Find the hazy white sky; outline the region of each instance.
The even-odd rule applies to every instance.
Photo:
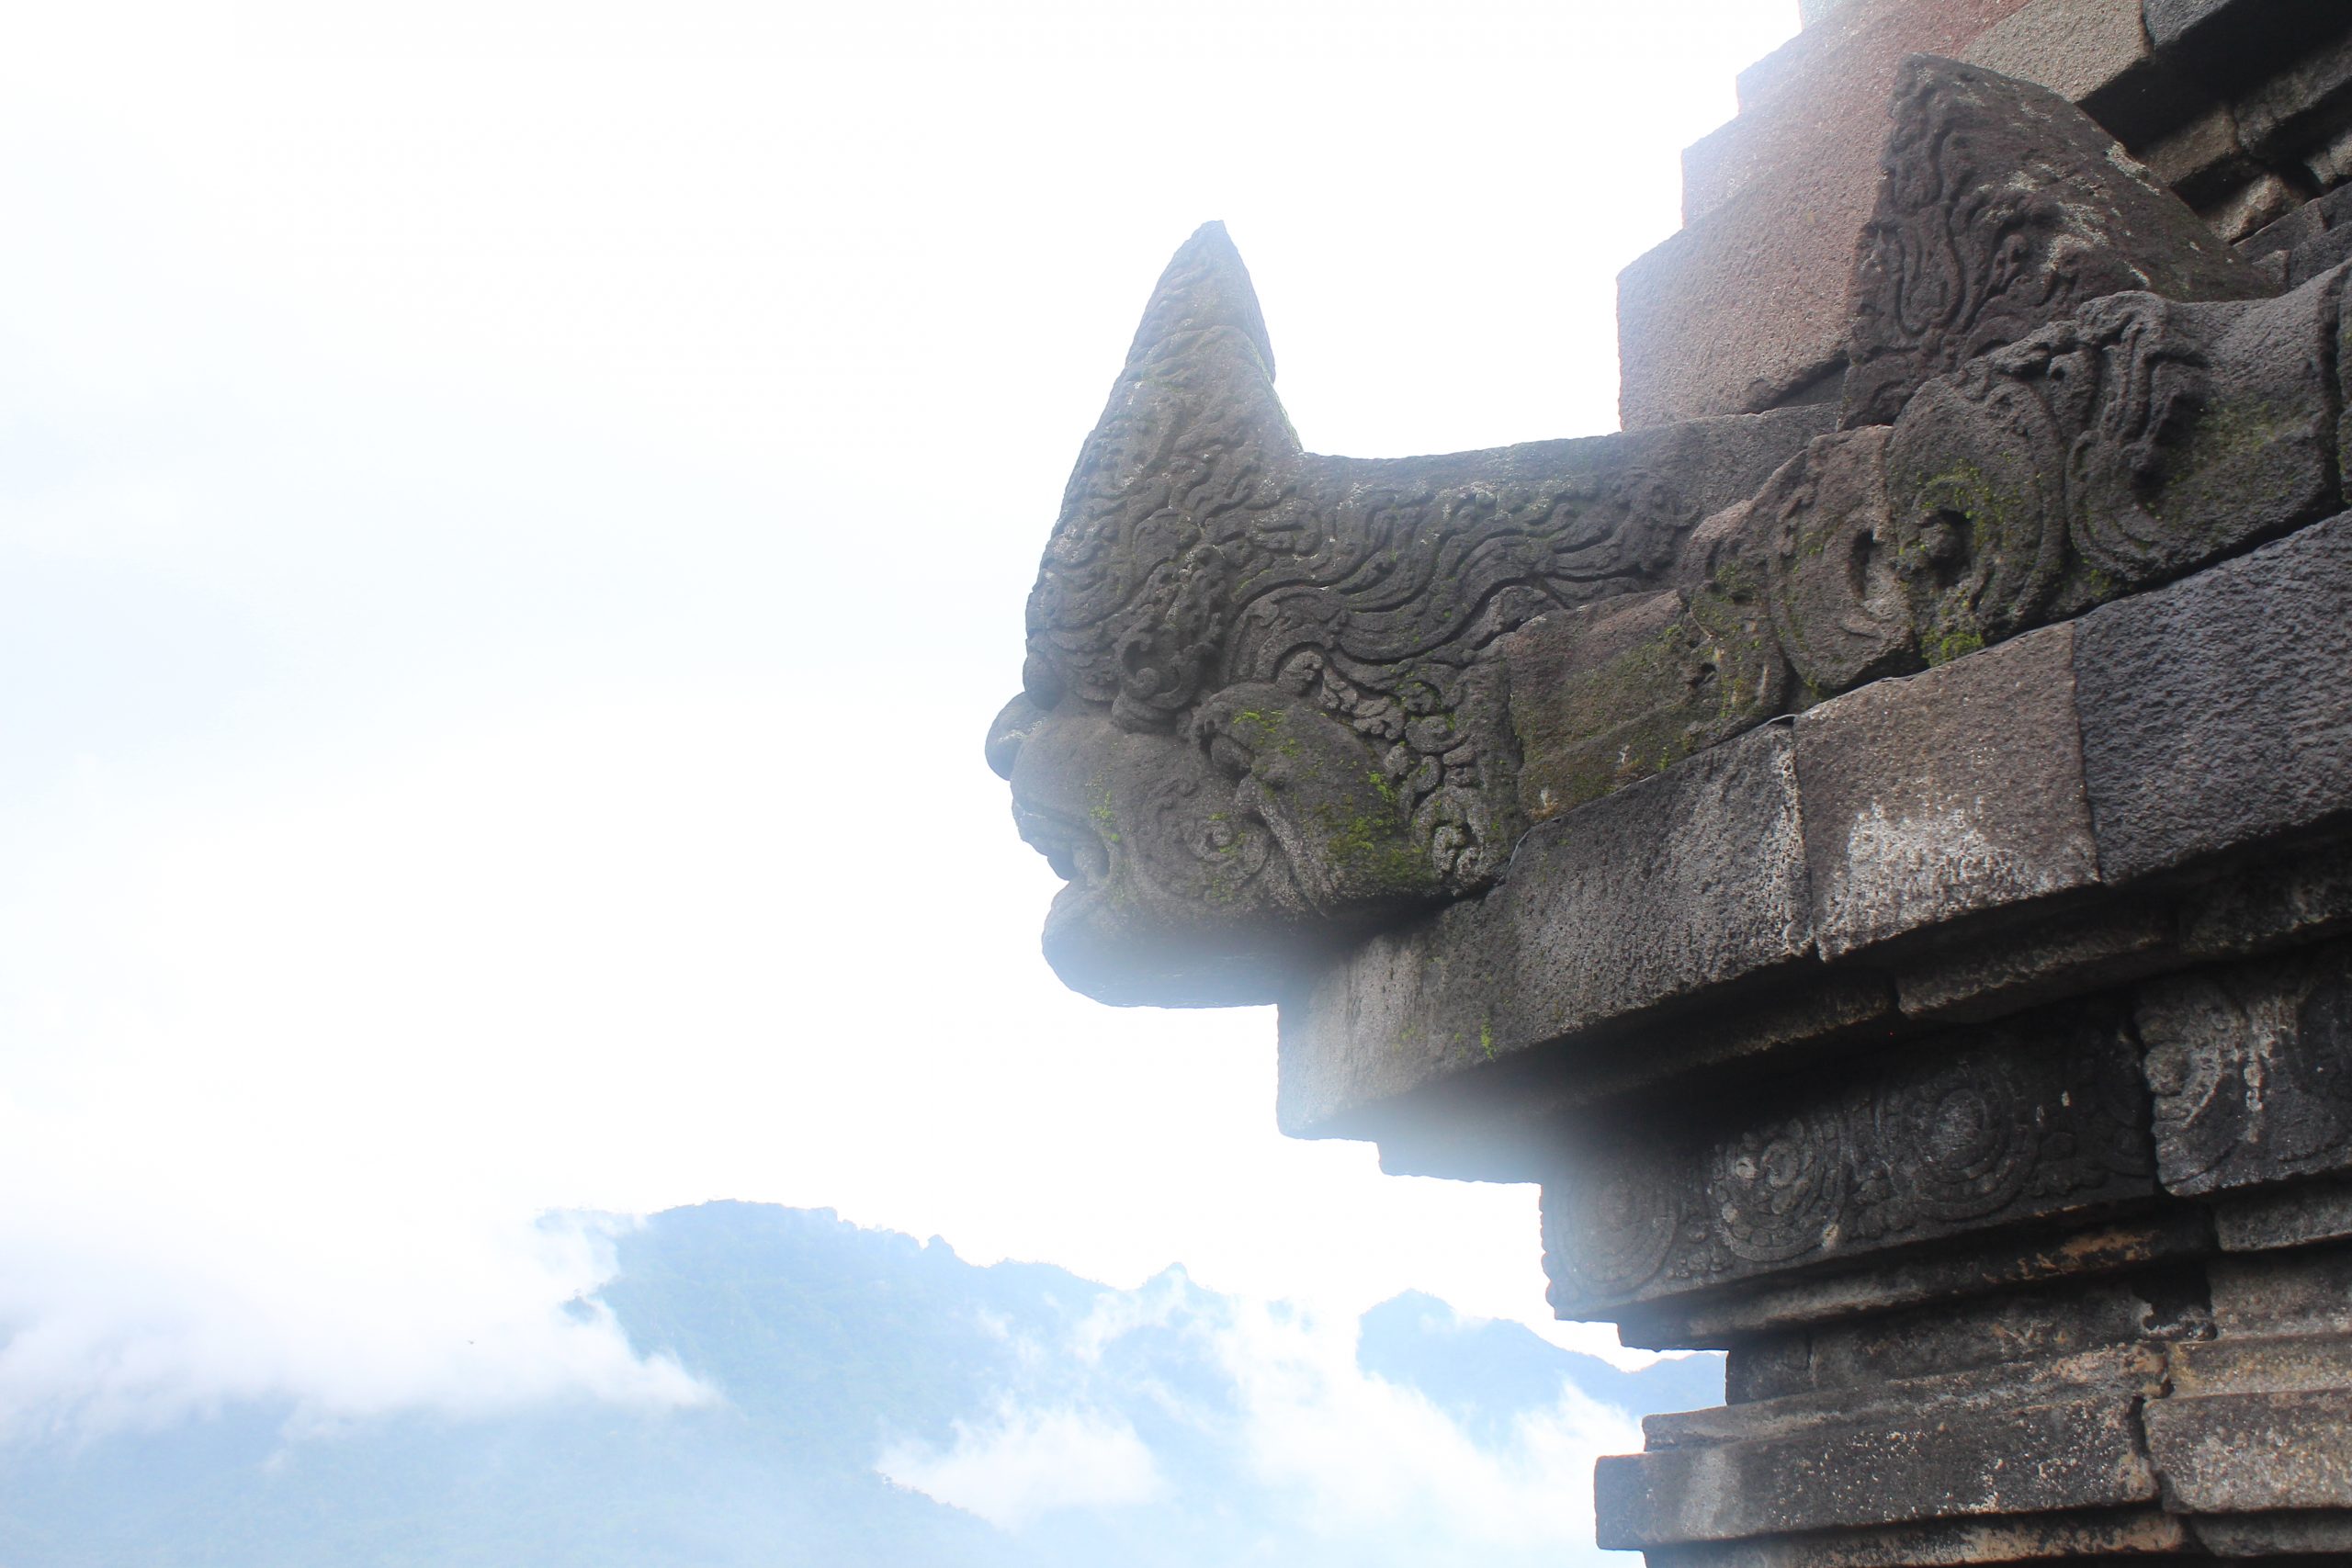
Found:
[[[1357,1307],[1416,1285],[1477,1314],[1543,1319],[1533,1191],[1380,1178],[1368,1146],[1285,1143],[1273,1132],[1271,1014],[1111,1011],[1062,992],[1035,951],[1051,874],[1016,838],[978,742],[1018,676],[1021,605],[1066,475],[1161,264],[1198,221],[1225,219],[1258,280],[1292,418],[1313,448],[1377,456],[1596,432],[1614,424],[1613,274],[1677,224],[1679,149],[1732,114],[1732,75],[1794,30],[1789,0],[1406,4],[497,5],[20,7],[0,72],[0,1420],[156,1415],[243,1394],[295,1393],[328,1415],[590,1384],[659,1395],[663,1376],[553,1310],[596,1273],[594,1237],[533,1224],[545,1210],[642,1212],[720,1195],[809,1206],[1129,1285],[1177,1259],[1211,1288]]]

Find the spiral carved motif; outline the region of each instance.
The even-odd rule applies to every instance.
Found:
[[[1818,1110],[1753,1131],[1728,1142],[1718,1154],[1710,1184],[1710,1196],[1722,1243],[1734,1256],[1752,1263],[1783,1263],[1835,1245],[1840,1235],[1839,1218],[1848,1190],[1845,1142],[1836,1114]]]
[[[1921,1090],[1894,1096],[1882,1111],[1883,1130],[1893,1147],[1909,1151],[1910,1157],[1896,1166],[1900,1191],[1916,1217],[1957,1223],[1997,1212],[2016,1200],[2034,1168],[2039,1141],[2030,1109],[2019,1104],[2014,1085],[1996,1067],[1930,1083]]]
[[[1634,1292],[1657,1276],[1672,1246],[1681,1216],[1673,1188],[1667,1182],[1645,1179],[1621,1162],[1597,1162],[1567,1187],[1564,1213],[1553,1239],[1553,1250],[1581,1295],[1610,1296]]]

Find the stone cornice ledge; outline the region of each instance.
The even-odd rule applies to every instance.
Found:
[[[1698,1083],[1716,1093],[1804,1054],[1897,1040],[2213,956],[2310,938],[2351,916],[2298,895],[2352,807],[2352,513],[2345,513],[2188,578],[1906,678],[1881,681],[1727,741],[1530,830],[1496,889],[1363,944],[1282,1008],[1280,1120],[1291,1135],[1377,1139],[1386,1168],[1487,1179],[1540,1179],[1544,1133],[1638,1091]],[[2168,887],[2204,883],[2195,901],[2171,900]]]

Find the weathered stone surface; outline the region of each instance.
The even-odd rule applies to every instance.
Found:
[[[2132,1219],[2079,1224],[2064,1230],[1951,1240],[1923,1253],[1861,1260],[1848,1268],[1804,1271],[1743,1282],[1739,1290],[1694,1298],[1647,1303],[1614,1314],[1623,1344],[1648,1348],[1727,1348],[1755,1336],[1914,1307],[1926,1303],[1948,1303],[1987,1292],[2145,1269],[2208,1254],[2213,1247],[2209,1225],[2201,1214],[2177,1206]]]
[[[1564,1317],[1614,1315],[1627,1304],[1715,1289],[1729,1282],[1875,1250],[2149,1195],[2154,1189],[2142,1136],[2145,1108],[2136,1056],[2117,1021],[2098,1011],[2064,1010],[1972,1032],[1928,1055],[1910,1052],[1862,1073],[1849,1070],[1748,1098],[1734,1110],[1661,1127],[1633,1122],[1588,1134],[1543,1189],[1545,1255],[1554,1308]]]
[[[1626,1027],[1591,1031],[1549,1062],[1543,1052],[1521,1054],[1454,1078],[1434,1093],[1349,1120],[1357,1134],[1377,1138],[1384,1173],[1520,1183],[1539,1183],[1553,1168],[1564,1126],[1593,1110],[1699,1074],[1730,1073],[1883,1038],[1895,1011],[1890,989],[1882,976],[1860,972],[1809,977],[1809,983],[1747,993],[1737,1007],[1682,1020],[1633,1020]]]
[[[2005,1517],[1997,1519],[1951,1519],[1889,1528],[1801,1533],[1774,1538],[1651,1550],[1645,1555],[1647,1568],[1955,1568],[1970,1565],[2079,1561],[2179,1551],[2192,1541],[2184,1522],[2154,1507],[2064,1511],[2042,1516]],[[2184,1568],[2207,1568],[2203,1561],[2168,1556],[2159,1561]]]
[[[2200,886],[2180,927],[2183,953],[2198,958],[2237,957],[2264,953],[2285,943],[2314,942],[2352,928],[2352,838],[2313,844],[2300,842],[2285,854],[2257,858]]]
[[[2334,0],[2143,0],[2144,24],[2154,47],[2178,63],[2181,69],[2209,81],[2223,91],[2233,91],[2290,61],[2343,26],[2343,18]]]
[[[2307,1246],[2352,1238],[2352,1181],[2323,1181],[2274,1189],[2258,1189],[2214,1204],[2213,1213],[2217,1241],[2224,1249],[2238,1253]],[[2346,1299],[2352,1299],[2352,1286],[2346,1286]]]
[[[2201,96],[2153,52],[2141,20],[2139,0],[2035,0],[1978,36],[1958,57],[1965,62],[2047,88],[2080,107],[2109,131],[2128,143],[2172,125],[2199,107]]]
[[[1962,374],[1929,381],[1905,405],[1886,450],[1892,533],[1922,649],[1931,664],[2178,574],[2323,516],[2342,504],[2336,489],[2337,395],[2330,372],[2344,275],[2339,272],[2276,300],[2180,305],[2143,293],[2113,294],[2086,304],[2066,321],[1972,361]]]
[[[2078,626],[2075,673],[2086,773],[2103,876],[2114,883],[2282,832],[2320,824],[2352,807],[2352,514],[2312,527],[2171,588],[2093,612]]]
[[[1484,897],[1368,941],[1316,983],[1303,1001],[1283,1007],[1279,1105],[1282,1126],[1295,1136],[1346,1135],[1351,1113],[1463,1071],[1810,953],[1811,937],[1788,730],[1779,724],[1738,737],[1673,769],[1530,830],[1502,886]]]
[[[2181,1194],[2200,1194],[2321,1172],[2352,1169],[2352,946],[2337,945],[2245,967],[2196,973],[2150,983],[2141,989],[2137,1016],[2154,1106],[2156,1156],[2165,1187]]]
[[[1817,707],[1797,720],[1797,768],[1817,943],[1828,958],[1958,917],[2090,885],[2098,874],[2073,704],[2073,628],[2059,625],[1909,680],[1879,682]]]
[[[1895,976],[1899,1007],[1907,1017],[1959,1021],[2003,1016],[2024,1007],[2155,974],[2177,960],[2173,912],[2167,904],[2132,898],[2117,907],[2112,901],[2090,909],[2072,909],[1987,931],[1973,931],[1928,953],[1907,957]]]
[[[1540,617],[1500,642],[1509,677],[1511,726],[1521,747],[1520,805],[1530,821],[1538,823],[1657,772],[1786,710],[1791,679],[1758,603],[1743,604],[1704,586],[1617,598]]]
[[[2228,203],[2262,173],[2242,143],[2233,116],[2224,105],[2214,105],[2181,121],[2164,134],[2136,148],[2137,155],[2154,175],[2169,186],[2212,225],[2224,240],[2240,243],[2268,220],[2257,219],[2233,228],[2217,220],[2213,207]],[[2261,252],[2242,247],[2239,253],[2250,262],[2258,261]]]
[[[2263,281],[2177,197],[2130,159],[2098,125],[2054,92],[1956,62],[1922,57],[1905,62],[1893,109],[1896,129],[1884,155],[1885,176],[1858,254],[1844,396],[1848,423],[1889,423],[1921,383],[2060,319],[2080,303],[2124,289],[2146,289],[2177,299],[2246,299],[2265,292]]]
[[[1071,882],[1046,923],[1046,954],[1069,984],[1109,1002],[1211,1005],[1268,1000],[1337,941],[1493,883],[1524,828],[1496,639],[1539,615],[1664,585],[1700,519],[1746,497],[1826,421],[1815,411],[1426,458],[1370,461],[1304,453],[1272,390],[1272,358],[1249,277],[1219,226],[1209,225],[1181,251],[1159,283],[1102,421],[1080,453],[1030,603],[1024,688],[994,726],[989,758],[1011,780],[1021,829]]]
[[[2352,1517],[2338,1510],[2309,1512],[2289,1512],[2210,1517],[2195,1521],[2196,1541],[2216,1555],[2214,1562],[2236,1562],[2245,1559],[2257,1559],[2268,1568],[2338,1568],[2352,1549]]]
[[[2340,12],[2328,18],[2325,28],[2305,34],[2301,46],[2281,67],[2233,99],[2244,141],[2257,157],[2287,158],[2296,155],[2311,141],[2339,126],[2352,100],[2352,26]]]
[[[1817,1324],[1733,1348],[1726,1363],[1726,1398],[1731,1404],[1798,1393],[1874,1389],[1893,1382],[2020,1363],[2042,1364],[2115,1347],[2207,1337],[2213,1332],[2212,1314],[2199,1300],[2203,1285],[2192,1268],[2177,1266],[2120,1277],[2096,1278],[2024,1291],[2001,1292],[1890,1314]]]
[[[1878,1410],[1860,1420],[1749,1441],[1657,1449],[1642,1455],[1603,1458],[1595,1471],[1599,1543],[1605,1549],[1633,1549],[1923,1519],[2122,1506],[2156,1497],[2156,1480],[2140,1449],[2132,1395],[2102,1393],[2021,1404],[2003,1401],[1986,1407],[1939,1401],[1907,1416]],[[2030,1466],[2014,1462],[2026,1450],[2042,1456]]]
[[[2251,1394],[2196,1394],[2184,1391],[2147,1404],[2147,1452],[2162,1472],[2168,1503],[2196,1514],[2246,1514],[2263,1509],[2352,1509],[2352,1420],[2345,1420],[2345,1389],[2352,1389],[2352,1361],[2339,1343],[2326,1366],[2297,1366],[2320,1386],[2295,1392],[2255,1392]],[[2197,1384],[2197,1361],[2185,1356],[2177,1370],[2185,1390]],[[2292,1354],[2299,1360],[2319,1355],[2319,1347],[2295,1342]],[[2234,1354],[2234,1347],[2195,1345],[2182,1351]]]
[[[2216,1258],[2207,1265],[2212,1314],[2224,1337],[2259,1341],[2263,1337],[2352,1336],[2352,1247],[2322,1245],[2267,1255]],[[2312,1192],[2329,1190],[2329,1184],[2313,1184],[2295,1190]]]

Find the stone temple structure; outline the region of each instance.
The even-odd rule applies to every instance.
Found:
[[[1212,224],[1167,269],[1070,482],[1028,608],[1025,682],[989,737],[1022,831],[1069,882],[1046,917],[1046,954],[1070,986],[1119,1004],[1280,1003],[1280,1120],[1293,1135],[1375,1140],[1388,1170],[1540,1184],[1551,1304],[1565,1317],[1613,1321],[1629,1345],[1727,1349],[1726,1404],[1649,1420],[1645,1450],[1600,1464],[1599,1537],[1665,1568],[1815,1568],[2007,1562],[2352,1562],[2352,4],[2325,0],[1842,0],[1741,80],[1741,116],[1686,154],[1686,227],[1622,276],[1622,432],[1443,457],[1368,461],[1306,452],[1274,397],[1272,352],[1239,256]]]

